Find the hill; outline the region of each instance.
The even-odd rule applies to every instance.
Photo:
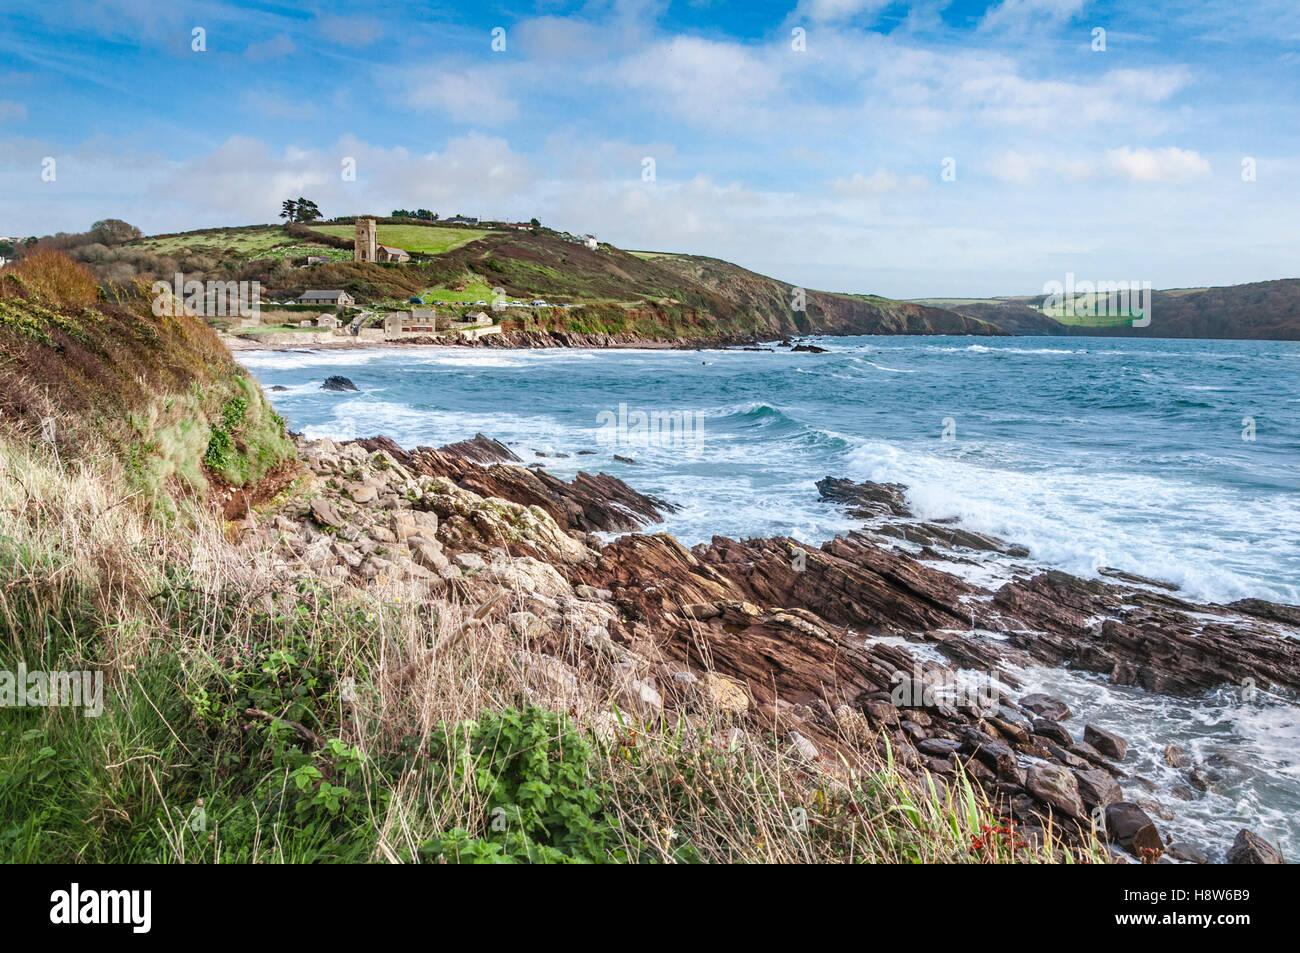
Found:
[[[1174,289],[1151,292],[1151,325],[1136,328],[1127,322],[1108,327],[1070,326],[1046,316],[1034,307],[1042,304],[1042,295],[999,299],[928,301],[976,319],[988,321],[1013,334],[1042,334],[1091,336],[1230,339],[1300,340],[1300,279],[1283,279],[1221,287]]]
[[[56,252],[41,250],[0,275],[0,363],[4,364],[6,385],[0,392],[0,416],[6,428],[72,455],[89,446],[111,453],[125,468],[136,494],[168,510],[177,494],[210,499],[225,509],[247,506],[248,494],[265,493],[276,469],[293,455],[280,418],[274,413],[251,377],[235,361],[210,327],[178,308],[176,315],[155,316],[149,285],[139,281],[109,293],[97,288],[90,272]]]
[[[476,227],[379,219],[380,241],[411,251],[415,260],[400,265],[356,262],[351,259],[351,219],[328,223],[242,226],[136,238],[108,245],[100,232],[44,238],[38,247],[56,248],[89,266],[99,280],[120,285],[138,279],[171,281],[178,271],[188,280],[257,280],[266,302],[293,299],[309,288],[342,288],[365,307],[405,307],[411,296],[444,303],[489,301],[498,288],[507,298],[528,302],[538,299],[568,307],[512,310],[505,317],[513,330],[601,333],[660,341],[706,341],[774,338],[805,334],[893,334],[906,333],[1001,334],[1006,332],[982,319],[918,303],[809,290],[800,304],[795,286],[714,258],[653,252],[629,252],[604,243],[592,249],[572,235],[545,228],[520,229],[487,224]]]

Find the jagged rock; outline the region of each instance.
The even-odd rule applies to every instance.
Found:
[[[1063,572],[1051,571],[1004,585],[993,594],[993,609],[1001,615],[997,627],[1009,634],[1009,643],[1047,664],[1069,664],[1082,669],[1108,674],[1115,683],[1138,685],[1150,691],[1184,695],[1225,684],[1271,684],[1300,689],[1300,642],[1271,622],[1228,618],[1224,608],[1190,604],[1167,594],[1095,580],[1084,580]]]
[[[487,571],[487,575],[490,580],[512,591],[554,598],[570,592],[569,583],[551,565],[529,557],[521,557],[504,563],[492,564]]]
[[[544,654],[525,653],[524,660],[526,676],[529,686],[560,703],[580,694],[578,677],[572,669],[560,660]]]
[[[459,553],[452,557],[452,562],[457,566],[466,572],[470,572],[486,568],[487,564],[483,558],[473,553]]]
[[[1065,702],[1052,696],[1042,693],[1035,693],[1022,697],[1019,701],[1020,706],[1032,712],[1042,718],[1052,721],[1060,721],[1071,717],[1071,711]]]
[[[623,711],[630,712],[644,719],[659,717],[663,709],[663,699],[651,681],[634,677],[624,677],[618,685],[615,698],[619,708]]]
[[[501,442],[489,438],[479,432],[472,439],[446,445],[440,449],[442,453],[454,455],[481,464],[500,462],[519,462],[520,458]]]
[[[1105,767],[1107,764],[1107,758],[1099,751],[1091,745],[1086,742],[1076,740],[1068,747],[1070,752],[1083,759],[1099,766]]]
[[[1120,736],[1090,724],[1086,724],[1084,732],[1084,740],[1104,755],[1117,761],[1123,761],[1127,751],[1127,742]]]
[[[1165,747],[1163,754],[1164,762],[1172,767],[1179,768],[1185,768],[1191,766],[1192,762],[1191,756],[1177,746],[1172,744]]]
[[[338,512],[332,503],[321,497],[317,497],[311,500],[310,506],[311,514],[317,523],[323,527],[340,528],[345,525],[345,520]]]
[[[1103,769],[1091,768],[1089,769],[1075,769],[1074,773],[1081,798],[1085,806],[1090,810],[1099,806],[1103,807],[1121,800],[1123,796],[1119,783]]]
[[[822,499],[850,506],[849,514],[859,518],[868,518],[876,516],[908,516],[912,515],[905,501],[906,486],[893,483],[855,483],[849,480],[829,477],[817,481],[816,486]]]
[[[1205,864],[1209,862],[1209,857],[1204,851],[1194,845],[1180,841],[1176,841],[1166,846],[1166,852],[1168,856],[1188,863]]]
[[[378,490],[374,486],[366,484],[355,484],[347,488],[348,494],[353,501],[360,504],[368,503],[374,500],[378,494]]]
[[[937,757],[946,757],[962,747],[962,743],[956,740],[942,737],[933,737],[921,740],[917,745],[918,751]]]
[[[408,509],[396,511],[393,516],[393,532],[397,541],[405,542],[411,537],[419,535],[431,538],[436,534],[438,527],[438,518],[436,513]]]
[[[647,522],[660,522],[663,513],[675,510],[668,502],[636,492],[620,480],[605,474],[592,475],[582,472],[566,483],[542,470],[532,470],[492,460],[519,460],[508,449],[479,435],[475,440],[446,446],[440,449],[422,448],[408,453],[387,438],[375,438],[359,442],[366,448],[385,451],[417,477],[445,477],[459,487],[485,498],[494,498],[544,510],[563,528],[585,532],[605,531],[618,532],[635,530]],[[501,450],[510,456],[502,458]]]
[[[333,375],[326,378],[322,385],[321,389],[331,391],[358,391],[356,385],[349,379],[343,376],[337,375]]]
[[[706,672],[699,679],[699,687],[710,708],[730,714],[743,714],[749,709],[749,696],[743,685],[735,680],[713,672]]]
[[[443,552],[441,546],[437,541],[423,537],[412,537],[407,540],[408,546],[416,564],[430,571],[438,572],[449,566],[450,562]]]
[[[1067,729],[1055,722],[1042,718],[1035,718],[1032,723],[1033,733],[1053,741],[1067,748],[1073,745],[1074,741]]]
[[[1067,768],[1051,764],[1033,764],[1028,767],[1026,777],[1026,788],[1039,800],[1060,812],[1075,818],[1083,818],[1085,813],[1076,778]]]
[[[787,753],[797,760],[807,763],[817,762],[821,756],[815,744],[802,734],[796,731],[790,731],[787,736],[790,747]]]
[[[1125,801],[1116,801],[1107,805],[1105,811],[1105,830],[1108,837],[1137,856],[1144,850],[1162,851],[1164,846],[1155,824],[1143,809],[1136,803]]]
[[[1248,829],[1242,829],[1237,835],[1225,858],[1228,864],[1285,864],[1286,862],[1280,850]]]

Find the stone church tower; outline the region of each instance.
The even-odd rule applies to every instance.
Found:
[[[354,247],[354,261],[377,262],[377,226],[374,218],[365,218],[355,220]]]

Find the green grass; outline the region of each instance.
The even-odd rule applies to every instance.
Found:
[[[1066,314],[1064,308],[1043,310],[1044,316],[1064,325],[1080,327],[1114,327],[1128,325],[1138,318],[1138,315],[1130,313]],[[1083,305],[1081,301],[1075,310],[1083,310]]]
[[[334,248],[322,245],[312,245],[296,244],[273,248],[261,257],[274,260],[303,258],[310,257],[324,257],[332,261],[350,261],[353,257],[353,252],[347,250]]]
[[[432,226],[379,224],[378,229],[378,243],[412,252],[431,254],[441,254],[461,247],[471,242],[490,234],[489,230],[468,229]],[[313,225],[309,226],[312,230],[337,237],[352,238],[356,232],[353,225]]]
[[[441,286],[426,289],[417,296],[424,298],[427,304],[434,301],[443,302],[469,301],[474,302],[481,300],[491,303],[493,294],[493,288],[480,280],[466,282],[465,288],[458,290],[454,290]]]
[[[253,228],[235,229],[221,229],[142,239],[132,244],[160,253],[167,254],[204,249],[214,249],[223,253],[233,248],[237,254],[249,258],[273,257],[270,253],[277,249],[299,247],[302,241],[289,236],[279,225]]]
[[[234,329],[230,332],[237,335],[280,333],[328,332],[332,329],[318,327],[314,325],[307,327],[280,324],[282,325],[259,325]]]

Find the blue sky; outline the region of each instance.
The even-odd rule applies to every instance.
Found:
[[[151,233],[274,220],[282,198],[307,194],[329,215],[414,208],[508,219],[530,218],[627,246],[714,255],[810,287],[906,297],[1032,293],[1069,272],[1088,280],[1149,280],[1161,288],[1300,276],[1300,6],[1291,0],[1124,3],[1060,0],[894,3],[865,0],[609,2],[316,4],[114,0],[52,0],[0,17],[0,235],[82,230],[99,217],[122,217]],[[55,181],[41,179],[44,158],[55,158]],[[339,174],[346,158],[356,160],[355,182]],[[205,30],[205,51],[192,50],[194,28]],[[491,49],[496,28],[505,30],[505,51]]]

